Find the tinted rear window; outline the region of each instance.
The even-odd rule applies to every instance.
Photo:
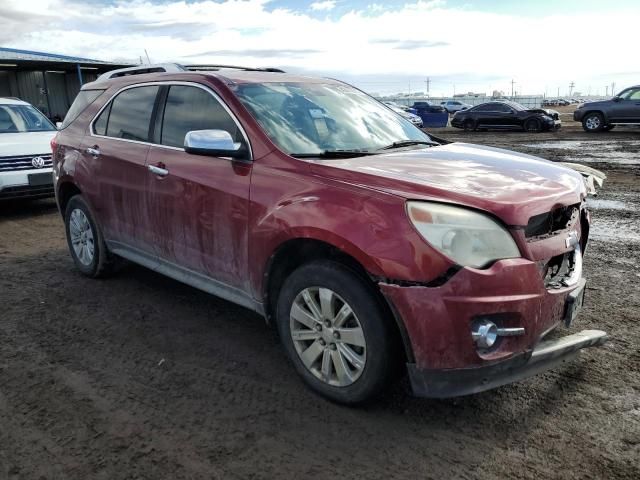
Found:
[[[73,102],[62,123],[62,128],[65,128],[79,116],[82,112],[100,96],[105,90],[81,90],[78,94]]]
[[[116,96],[112,102],[106,130],[106,135],[111,137],[142,141],[149,141],[149,132],[150,122],[159,86],[146,86],[144,87],[137,87],[126,90]]]

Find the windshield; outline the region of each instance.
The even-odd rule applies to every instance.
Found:
[[[410,140],[414,141],[432,142],[429,136],[376,100],[350,86],[332,83],[295,83],[248,84],[235,86],[235,93],[256,119],[271,139],[284,151],[293,155],[306,155],[332,151],[373,152],[396,142]]]
[[[6,105],[0,105],[0,133],[16,133],[31,132],[52,131],[56,130],[52,123],[41,113],[36,109],[30,105]]]

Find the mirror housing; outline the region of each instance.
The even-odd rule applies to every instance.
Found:
[[[234,142],[230,133],[224,130],[211,129],[209,130],[198,130],[190,131],[185,135],[184,146],[185,152],[192,154],[201,155],[223,157],[229,157],[237,159],[248,159],[248,154],[247,149],[243,147],[241,143]]]
[[[619,102],[623,99],[621,97],[616,95],[617,96],[614,96],[612,100],[615,102]]]
[[[56,122],[55,125],[58,130],[61,130],[62,128],[62,122]]]

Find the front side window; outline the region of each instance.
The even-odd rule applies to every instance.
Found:
[[[30,105],[4,104],[0,106],[0,133],[20,133],[31,132],[52,131],[56,130],[52,123],[39,111]]]
[[[504,104],[495,104],[494,108],[493,109],[494,111],[502,113],[508,113],[512,111],[510,107]]]
[[[348,85],[332,83],[281,82],[261,84],[257,83],[236,85],[233,89],[238,98],[251,113],[267,134],[283,151],[293,155],[312,155],[330,151],[372,152],[396,142],[405,140],[431,142],[430,137],[412,124],[369,96]]]
[[[491,111],[492,109],[492,104],[481,104],[481,105],[474,107],[472,110],[476,112],[484,112]]]
[[[621,93],[620,97],[626,100],[640,100],[640,89],[633,89],[633,88],[628,90]]]
[[[164,111],[160,140],[160,144],[183,148],[185,137],[188,131],[215,129],[228,131],[236,142],[242,142],[242,135],[237,125],[217,99],[207,91],[197,87],[177,85],[172,85],[169,89]]]
[[[159,86],[146,86],[130,88],[117,95],[94,123],[94,131],[99,134],[98,127],[106,132],[106,136],[139,141],[149,141],[150,122],[156,97]],[[108,117],[103,119],[104,115]]]

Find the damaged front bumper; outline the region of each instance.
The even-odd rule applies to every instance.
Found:
[[[446,398],[473,394],[525,379],[532,376],[545,371],[575,358],[583,348],[602,345],[607,339],[606,332],[598,330],[586,330],[557,339],[540,342],[532,351],[518,355],[513,358],[490,365],[473,368],[466,368],[446,370],[422,370],[412,363],[408,364],[409,376],[414,394],[418,396],[436,398]]]

